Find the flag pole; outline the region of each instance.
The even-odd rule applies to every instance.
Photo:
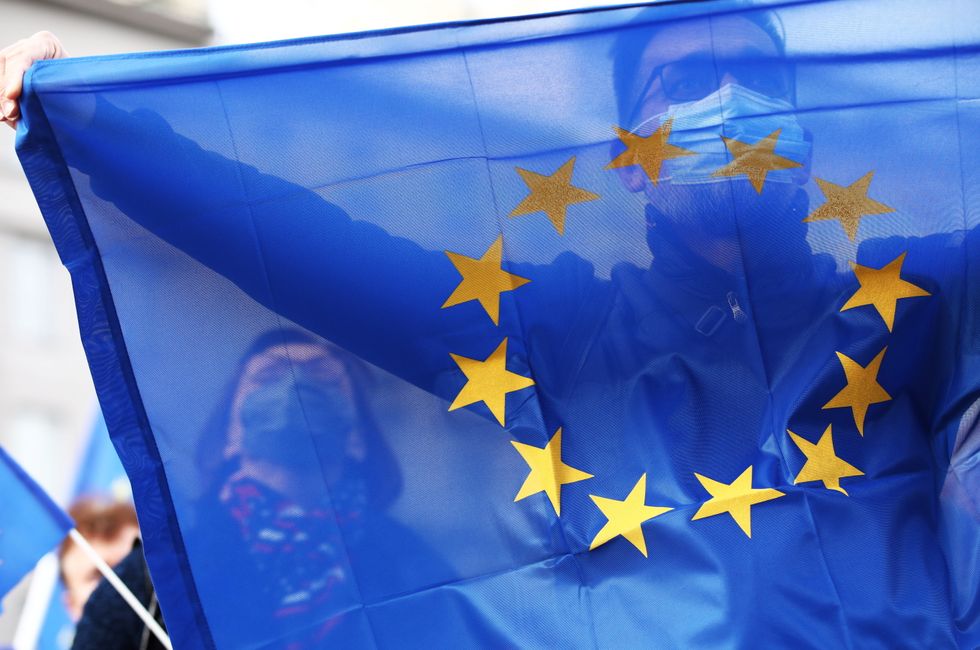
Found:
[[[114,588],[167,650],[174,650],[169,637],[159,624],[136,597],[81,534],[73,527],[69,532],[70,537],[95,565],[103,576]]]

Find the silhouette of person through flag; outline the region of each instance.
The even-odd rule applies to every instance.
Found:
[[[160,601],[179,646],[568,646],[970,645],[978,639],[973,425],[980,378],[975,360],[975,161],[978,31],[973,8],[943,5],[926,20],[919,6],[833,3],[667,3],[199,52],[42,63],[28,78],[18,151],[60,253],[73,273],[84,339],[109,426],[132,479]]]

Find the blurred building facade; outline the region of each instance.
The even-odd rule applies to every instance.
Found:
[[[505,16],[522,15],[602,4],[593,0],[362,0],[352,3],[335,0],[279,0],[273,3],[266,0],[209,0],[209,8],[217,42],[249,42],[281,39],[323,34],[333,34],[423,24]],[[605,4],[616,4],[615,0],[608,0]]]

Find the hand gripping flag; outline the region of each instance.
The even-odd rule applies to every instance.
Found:
[[[4,450],[0,447],[0,490],[3,505],[0,509],[0,597],[5,595],[28,573],[32,570],[39,559],[63,540],[73,526],[71,520]]]
[[[176,647],[976,647],[980,642],[977,422],[980,396],[980,7],[964,0],[719,1],[662,3],[207,50],[43,62],[28,73],[18,151],[60,255],[72,274],[83,340],[111,435],[131,478],[152,573]]]

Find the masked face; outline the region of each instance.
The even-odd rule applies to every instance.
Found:
[[[747,143],[754,143],[779,130],[776,154],[798,162],[808,161],[811,147],[805,132],[793,113],[794,107],[785,100],[771,98],[739,85],[728,84],[699,100],[671,105],[665,113],[649,118],[633,131],[646,137],[667,120],[672,120],[670,143],[693,152],[697,155],[674,158],[665,162],[661,179],[674,185],[717,183],[726,182],[727,177],[713,175],[718,170],[731,160],[721,136]],[[766,177],[766,183],[783,183],[800,184],[803,179],[799,168],[770,171]]]
[[[275,464],[295,463],[296,458],[309,458],[311,453],[323,463],[339,466],[344,462],[347,444],[355,424],[355,407],[340,382],[329,382],[313,376],[301,367],[260,386],[245,399],[241,412],[243,457]]]
[[[669,106],[666,112],[648,119],[634,131],[647,136],[668,119],[672,121],[670,143],[695,153],[665,161],[658,186],[648,182],[643,189],[651,204],[669,220],[712,237],[736,236],[736,226],[751,227],[786,209],[806,179],[811,147],[807,134],[794,115],[792,105],[784,100],[771,98],[736,84],[728,84],[699,100]],[[764,193],[761,197],[744,176],[720,176],[715,173],[732,160],[722,136],[752,145],[778,131],[775,154],[800,163],[802,167],[769,171],[765,178]]]

